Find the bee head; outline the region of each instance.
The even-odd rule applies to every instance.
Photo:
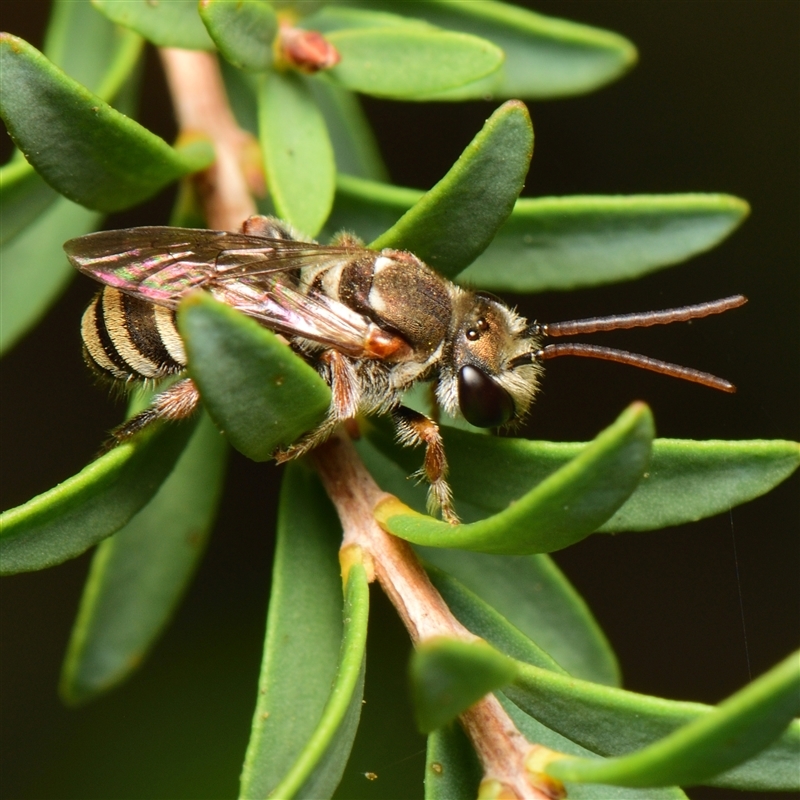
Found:
[[[467,421],[478,427],[498,427],[521,420],[527,412],[538,387],[538,377],[542,367],[529,356],[539,348],[539,338],[534,327],[492,294],[482,293],[465,293],[457,313],[452,349],[452,363],[442,372],[437,393],[439,401],[450,413],[458,409]]]

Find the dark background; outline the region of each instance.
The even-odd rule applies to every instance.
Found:
[[[734,397],[616,365],[575,359],[552,361],[527,434],[543,439],[589,440],[635,398],[651,403],[661,436],[709,439],[800,438],[798,410],[800,137],[800,5],[796,2],[591,2],[587,0],[541,0],[535,10],[615,30],[638,46],[641,61],[626,78],[586,97],[530,104],[537,138],[526,196],[704,191],[733,193],[751,202],[753,214],[733,236],[712,252],[634,283],[565,294],[550,293],[518,300],[530,317],[551,320],[669,307],[743,292],[751,301],[744,309],[693,325],[624,333],[609,343],[728,377],[740,388]],[[270,577],[271,529],[280,470],[272,465],[255,465],[234,454],[217,530],[186,601],[144,668],[124,686],[79,712],[63,708],[56,697],[57,676],[91,555],[53,569],[4,579],[2,586],[2,705],[0,789],[4,798],[208,798],[234,796],[254,698]],[[586,598],[619,654],[627,688],[674,698],[716,703],[797,647],[800,618],[798,599],[798,476],[767,496],[702,523],[653,533],[594,537],[555,556]],[[12,507],[81,469],[122,411],[94,387],[81,362],[78,323],[94,287],[79,279],[46,318],[3,362],[0,382],[3,507]],[[364,721],[379,720],[378,729],[358,741],[341,797],[420,798],[424,740],[413,732],[406,707],[407,638],[387,603],[376,590]],[[443,175],[497,104],[401,104],[368,100],[365,104],[395,182],[427,189]],[[47,3],[2,0],[0,26],[40,46]],[[150,54],[141,121],[169,140],[175,133],[157,65]],[[170,193],[145,206],[108,220],[109,227],[166,222]],[[691,798],[757,797],[747,793],[691,788]],[[373,783],[362,778],[366,770],[379,774]],[[11,146],[3,135],[3,161]]]

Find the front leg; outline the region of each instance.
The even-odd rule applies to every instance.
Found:
[[[351,360],[337,351],[331,349],[324,352],[319,358],[322,374],[331,389],[332,396],[331,403],[326,417],[318,427],[284,450],[278,451],[275,456],[277,462],[282,463],[305,454],[329,438],[337,426],[342,422],[355,416],[361,400],[361,389],[359,380]]]
[[[444,447],[437,423],[425,415],[400,405],[391,412],[395,423],[399,442],[405,446],[426,445],[424,465],[420,472],[427,479],[429,486],[427,503],[429,512],[433,514],[440,509],[443,519],[451,524],[458,524],[459,520],[453,507],[451,489],[446,479],[448,468]]]

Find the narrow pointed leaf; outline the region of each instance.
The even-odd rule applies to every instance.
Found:
[[[79,473],[23,505],[0,514],[0,575],[46,568],[75,557],[125,526],[137,512],[149,502],[171,471],[194,428],[194,422],[155,425],[91,463]]]
[[[334,84],[322,81],[310,81],[309,86],[313,96],[324,117],[334,152],[337,172],[337,192],[340,177],[346,181],[348,176],[355,176],[376,181],[389,181],[389,176],[381,156],[377,141],[359,101],[353,93]],[[388,226],[377,230],[370,238],[374,238]],[[338,226],[333,229],[332,233],[337,232],[346,226]],[[325,230],[330,229],[330,222],[326,222]],[[394,224],[396,218],[389,223]]]
[[[505,693],[521,708],[537,718],[543,724],[596,753],[606,756],[623,756],[665,739],[669,735],[710,718],[716,711],[714,707],[691,702],[673,701],[559,676],[534,667],[521,666],[514,686],[507,688]],[[791,723],[786,731],[764,750],[743,763],[703,782],[710,785],[757,791],[800,791],[800,775],[796,769],[800,755],[800,720]]]
[[[458,620],[474,634],[487,642],[500,652],[517,660],[563,674],[567,673],[557,662],[536,643],[516,628],[497,611],[447,573],[427,564],[427,570],[432,582]]]
[[[3,82],[0,88],[0,111],[12,137],[26,158],[52,187],[73,201],[97,210],[116,211],[141,202],[172,181],[210,165],[214,152],[207,142],[196,141],[177,151],[125,115],[116,111],[56,67],[38,51],[22,40],[7,34],[0,34],[0,67],[3,71]]]
[[[632,786],[690,785],[704,782],[754,756],[779,736],[800,711],[800,652],[795,652],[770,671],[724,702],[713,712],[640,751],[601,762],[587,759],[566,759],[553,762],[546,767],[549,774],[564,780]]]
[[[275,334],[202,292],[198,292],[182,301],[178,314],[178,327],[186,343],[189,371],[199,388],[208,412],[236,449],[256,461],[269,460],[277,448],[287,446],[321,421],[330,403],[330,391],[325,383],[312,368],[295,355]]]
[[[431,732],[428,737],[427,744],[425,778],[425,800],[460,800],[478,796],[478,788],[483,775],[482,767],[469,741],[460,726],[456,723]]]
[[[750,207],[738,197],[718,194],[677,194],[669,195],[587,196],[518,199],[508,220],[500,228],[490,246],[459,274],[457,279],[482,288],[523,292],[569,289],[631,279],[690,258],[721,243],[746,217]],[[346,176],[338,176],[336,202],[326,229],[330,234],[341,229],[353,230],[366,240],[378,238],[424,195],[419,191]]]
[[[369,586],[363,564],[354,564],[348,569],[343,610],[343,633],[338,668],[325,709],[313,733],[301,753],[279,785],[272,791],[275,797],[316,799],[330,796],[340,781],[350,753],[360,718],[366,660],[366,643],[369,596]]]
[[[59,0],[54,5],[45,40],[45,55],[57,66],[109,102],[114,99],[131,76],[142,49],[142,38],[129,31],[123,31],[103,17],[88,3],[78,3]],[[17,150],[11,161],[0,169],[0,243],[5,243],[39,217],[58,197],[57,193],[42,180]],[[98,47],[87,48],[78,45],[87,35]]]
[[[590,196],[519,199],[510,219],[502,228],[492,246],[459,276],[460,280],[481,287],[519,292],[571,289],[633,279],[667,266],[681,262],[715,246],[737,228],[749,213],[749,205],[739,198],[722,194],[677,194],[616,197]]]
[[[500,556],[436,548],[422,548],[423,556],[449,574],[447,579],[434,578],[435,583],[461,621],[475,633],[513,657],[551,669],[545,663],[534,661],[535,651],[529,650],[527,657],[513,632],[518,631],[557,663],[557,670],[562,669],[575,676],[607,685],[618,685],[620,680],[619,666],[609,643],[587,605],[551,559],[546,555],[522,556]],[[498,617],[481,610],[482,603],[492,610]],[[504,633],[504,626],[512,626],[514,631]],[[467,591],[457,591],[459,584]],[[479,599],[476,605],[472,600],[473,596]]]
[[[565,20],[543,16],[512,5],[491,0],[417,0],[410,11],[416,17],[447,29],[477,34],[491,41],[504,51],[506,59],[500,70],[487,78],[448,92],[435,95],[436,99],[453,100],[518,97],[536,99],[565,96],[588,92],[618,78],[634,65],[637,57],[635,48],[629,41],[614,33]],[[409,14],[409,4],[400,0],[371,0],[358,5],[401,14]]]
[[[720,513],[768,492],[792,474],[800,465],[800,444],[789,441],[700,441],[656,438],[646,474],[631,496],[610,519],[597,529],[604,532],[651,530],[694,521]],[[578,443],[537,442],[520,439],[490,437],[443,427],[443,435],[450,466],[449,479],[454,491],[457,509],[466,520],[472,521],[503,510],[540,482],[574,458],[585,445]],[[418,458],[413,451],[396,445],[387,427],[373,421],[365,430],[372,440],[383,452],[410,472],[418,468]],[[422,511],[408,496],[401,493],[401,499]],[[473,463],[482,463],[482,470],[476,474]]]
[[[390,229],[371,244],[372,248],[395,247],[409,250],[447,277],[453,277],[483,252],[511,213],[526,176],[533,148],[533,131],[527,109],[519,101],[510,101],[495,112],[442,180],[428,192]]]
[[[222,489],[226,448],[224,439],[206,416],[200,423],[172,472],[149,503],[120,531],[100,544],[94,558],[68,648],[61,679],[61,695],[69,703],[85,702],[122,681],[141,664],[174,612],[202,556]]]
[[[333,719],[325,713],[330,708],[331,688],[342,665],[347,663],[350,677],[362,645],[366,622],[366,604],[362,570],[357,567],[348,583],[347,596],[360,595],[352,606],[346,635],[342,612],[343,596],[338,555],[342,532],[334,512],[315,474],[300,464],[290,464],[286,471],[279,509],[278,536],[274,565],[264,654],[252,730],[242,773],[240,796],[244,800],[277,795],[276,788],[292,773],[303,781],[309,780],[298,772],[298,764],[309,764],[309,741],[321,741],[319,731]],[[327,740],[336,746],[353,734],[352,705],[337,734]],[[350,698],[356,698],[355,711],[360,711],[361,691],[357,682]],[[339,684],[337,697],[341,697],[345,684]],[[342,647],[347,639],[349,649]]]
[[[271,72],[264,78],[259,91],[259,134],[269,189],[278,215],[312,238],[319,232],[330,212],[333,202],[335,187],[335,158],[323,116],[315,103],[304,78],[292,73]]]
[[[565,787],[569,800],[688,800],[686,794],[677,786],[657,788],[636,788],[604,785],[600,784],[571,783],[567,781]],[[516,726],[528,741],[539,743],[554,751],[571,755],[591,757],[592,753],[569,739],[552,730],[525,713],[506,697],[504,692],[498,692],[497,697]]]
[[[232,2],[228,0],[200,0],[199,7],[200,16],[210,36],[225,59],[238,68],[255,71],[266,70],[272,65],[273,59],[272,45],[278,26],[278,20],[271,6],[262,0],[249,0],[243,3]]]
[[[71,0],[56,0],[53,5],[44,44],[43,52],[48,59],[70,77],[109,103],[113,101],[130,77],[142,53],[144,41],[138,34],[113,23],[89,2],[75,2]],[[84,46],[86,42],[92,42],[92,47]]]
[[[646,469],[654,431],[651,412],[643,403],[635,403],[621,415],[616,422],[604,431],[572,461],[531,489],[513,505],[482,521],[453,526],[415,512],[396,500],[383,501],[376,509],[376,518],[387,531],[417,544],[438,547],[452,547],[489,553],[521,554],[554,551],[585,538],[611,516],[632,493]]]
[[[504,59],[502,50],[484,39],[475,36],[416,26],[393,26],[381,28],[357,28],[335,31],[326,35],[327,40],[336,48],[341,58],[338,64],[325,72],[331,79],[348,89],[379,97],[409,100],[456,88],[480,79],[498,70]]]
[[[0,245],[4,245],[11,240],[45,212],[58,198],[58,193],[49,186],[43,180],[23,158],[17,158],[0,168]]]
[[[647,474],[631,497],[599,530],[603,532],[617,532],[658,529],[688,522],[728,511],[733,507],[766,493],[791,475],[800,465],[800,444],[787,441],[699,441],[664,439],[654,441],[653,455]]]
[[[197,0],[165,0],[161,2],[152,2],[152,0],[92,0],[92,4],[112,21],[118,24],[132,29],[157,46],[199,50],[214,50],[214,45],[199,16]]]
[[[484,642],[467,642],[445,637],[424,640],[413,653],[410,666],[411,693],[414,702],[417,725],[421,732],[428,733],[449,723],[486,694],[511,682],[517,672],[514,662]]]

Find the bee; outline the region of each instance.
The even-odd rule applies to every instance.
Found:
[[[471,424],[483,428],[503,428],[525,419],[538,390],[544,360],[566,355],[611,359],[729,392],[736,391],[731,383],[709,374],[607,347],[570,343],[543,345],[545,338],[670,323],[703,317],[743,305],[743,295],[676,309],[548,324],[530,323],[492,294],[463,288],[442,277],[410,252],[392,249],[373,251],[349,234],[341,234],[329,246],[302,240],[290,226],[274,217],[254,216],[245,221],[240,232],[164,227],[143,227],[94,233],[67,241],[63,246],[72,265],[104,285],[81,318],[85,359],[98,373],[126,385],[179,377],[143,411],[112,432],[112,443],[121,443],[157,419],[178,420],[193,414],[201,400],[194,382],[185,375],[188,358],[175,321],[175,309],[184,295],[199,288],[287,338],[290,346],[316,368],[331,389],[333,400],[320,426],[275,455],[279,462],[298,457],[324,441],[340,423],[357,415],[391,414],[402,445],[426,445],[421,476],[427,479],[429,508],[451,523],[458,522],[447,480],[447,462],[438,424],[432,418],[402,405],[403,393],[419,381],[432,381],[437,404],[452,416],[461,415]]]

